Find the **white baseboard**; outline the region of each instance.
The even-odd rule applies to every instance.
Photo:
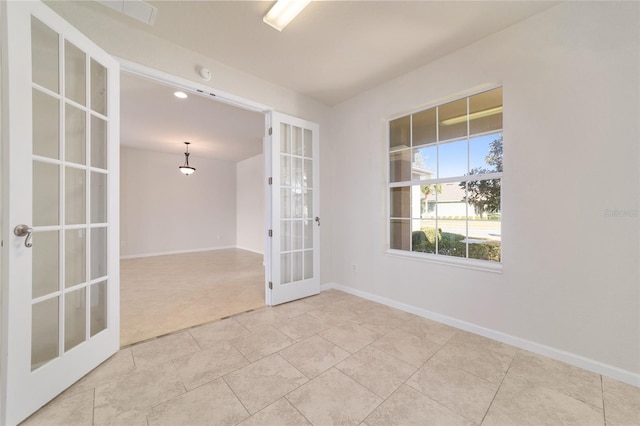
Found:
[[[219,250],[228,249],[234,249],[238,247],[234,246],[223,246],[221,247],[216,247],[197,249],[182,250],[162,252],[131,255],[120,256],[120,260],[125,260],[130,259],[150,257],[180,254],[193,253],[199,252]]]
[[[321,291],[335,289],[410,313],[498,341],[584,369],[599,374],[609,377],[640,388],[640,374],[616,367],[556,348],[533,342],[474,324],[463,321],[390,299],[332,282],[320,285]]]
[[[263,251],[259,251],[252,249],[240,246],[236,246],[235,248],[251,252],[262,255],[264,255],[264,253]]]

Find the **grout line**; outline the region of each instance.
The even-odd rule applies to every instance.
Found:
[[[224,375],[221,378],[234,395],[236,398],[247,412],[249,415],[250,416],[246,418],[248,418],[252,416],[258,412],[252,414],[248,409],[246,406],[238,396],[235,391],[232,387],[227,381]],[[245,420],[247,419],[243,419],[243,421]]]
[[[516,357],[517,353],[516,353],[509,364],[509,365],[498,387],[497,388],[493,397],[484,414],[480,423],[481,426],[483,423],[495,400],[495,399],[501,388],[511,368],[513,361]]]
[[[605,395],[604,388],[604,382],[603,377],[604,376],[600,375],[600,381],[602,398],[602,402],[603,420],[604,426],[608,425],[607,424],[606,409],[605,404],[605,400],[604,393]]]

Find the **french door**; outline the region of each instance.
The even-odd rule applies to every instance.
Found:
[[[2,2],[2,201],[1,400],[1,424],[13,425],[20,422],[118,350],[119,346],[118,188],[119,170],[119,64],[41,2]]]
[[[267,209],[270,213],[270,230],[267,245],[271,260],[266,274],[268,283],[267,304],[276,305],[319,293],[320,284],[319,273],[320,250],[319,177],[319,125],[280,113],[271,112],[271,139],[267,138],[267,153],[271,156],[267,161],[267,168],[272,177],[269,188]]]

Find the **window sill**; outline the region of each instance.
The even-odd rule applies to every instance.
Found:
[[[502,263],[472,259],[460,258],[450,256],[436,255],[425,253],[410,252],[401,250],[387,249],[385,254],[394,257],[417,261],[447,265],[495,273],[502,273],[503,269]]]

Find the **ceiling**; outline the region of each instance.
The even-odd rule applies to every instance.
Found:
[[[262,22],[262,18],[275,1],[146,1],[158,9],[155,24],[148,25],[95,2],[77,2],[74,7],[89,8],[103,16],[130,25],[234,68],[311,97],[324,104],[331,106],[417,68],[553,6],[559,2],[532,1],[341,1],[317,0],[312,2],[280,33]],[[263,116],[191,94],[187,101],[173,97],[174,89],[124,74],[122,80],[122,145],[181,154],[184,149],[183,141],[190,141],[193,162],[200,156],[237,162],[262,152]],[[216,87],[215,73],[210,86]]]
[[[79,6],[92,8],[109,17],[129,24],[188,49],[210,57],[224,64],[311,97],[331,106],[391,79],[406,73],[557,4],[558,2],[536,1],[313,1],[280,33],[262,22],[262,18],[275,1],[147,1],[158,9],[154,25],[147,25],[95,2],[81,2]],[[215,87],[215,74],[211,83]]]
[[[131,75],[123,72],[121,78],[121,145],[143,149],[176,153],[176,164],[183,161],[184,141],[190,142],[190,162],[197,168],[197,158],[204,157],[236,162],[262,153],[262,140],[265,120],[263,114],[242,109],[191,93],[187,99],[179,99],[173,95],[177,89]]]

